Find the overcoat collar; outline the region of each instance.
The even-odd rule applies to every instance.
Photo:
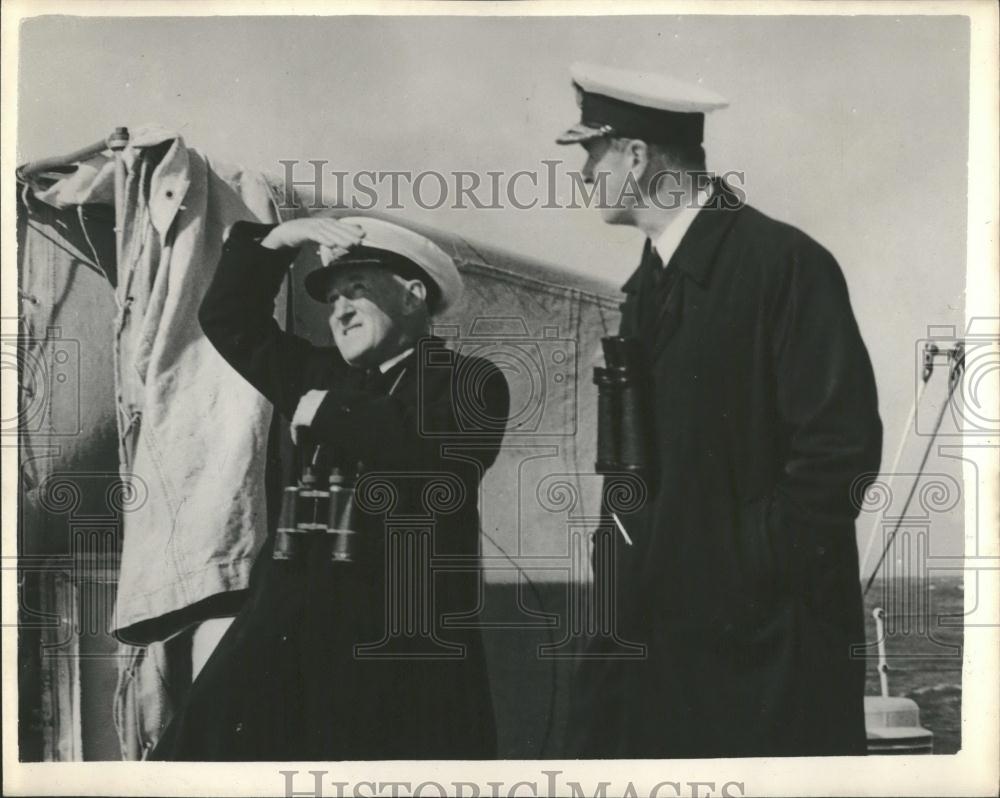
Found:
[[[703,287],[709,279],[716,251],[729,228],[735,220],[736,214],[743,206],[743,200],[720,178],[713,178],[713,193],[707,204],[697,215],[682,239],[670,263]],[[641,288],[641,265],[621,288],[625,294],[634,294]]]
[[[440,337],[428,334],[416,341],[406,356],[395,362],[384,373],[377,367],[361,371],[359,376],[360,382],[366,389],[378,393],[388,393],[393,387],[397,390],[417,381],[417,374],[419,363],[427,361],[427,355],[421,354],[431,348],[436,349],[446,348],[446,342]]]

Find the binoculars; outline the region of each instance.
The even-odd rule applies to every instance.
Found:
[[[355,502],[355,490],[358,468],[348,470],[335,466],[327,468],[319,464],[319,448],[311,446],[307,435],[301,440],[299,453],[313,453],[301,466],[297,483],[284,488],[281,508],[272,559],[289,561],[311,556],[319,549],[334,563],[354,563],[359,557],[358,513]]]
[[[637,339],[618,336],[602,337],[605,366],[595,368],[593,379],[598,388],[598,424],[596,469],[597,473],[645,472],[649,467],[649,432],[646,421],[643,356]]]

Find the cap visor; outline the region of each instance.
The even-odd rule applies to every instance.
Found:
[[[574,144],[581,143],[606,136],[609,134],[600,128],[591,127],[581,124],[576,124],[557,137],[555,141],[558,144]]]
[[[316,268],[307,274],[304,280],[304,286],[308,295],[313,299],[321,303],[326,303],[331,276],[331,270],[330,266]]]

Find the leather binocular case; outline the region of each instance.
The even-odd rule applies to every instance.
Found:
[[[285,486],[273,553],[274,560],[297,560],[321,551],[334,563],[354,563],[359,557],[358,516],[355,500],[357,469],[346,471],[339,467],[321,468],[313,462],[303,466],[296,485]]]
[[[605,366],[595,368],[593,379],[598,389],[598,418],[596,471],[600,473],[645,472],[649,466],[648,445],[648,427],[644,403],[645,381],[642,353],[637,339],[618,336],[602,337]]]

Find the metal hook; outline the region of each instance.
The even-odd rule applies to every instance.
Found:
[[[949,382],[952,386],[960,380],[965,368],[965,350],[964,341],[959,340],[956,344],[949,352],[950,367],[949,378]]]
[[[938,346],[932,342],[926,342],[923,355],[923,361],[922,382],[927,383],[933,373],[934,365],[934,358],[940,351]]]

